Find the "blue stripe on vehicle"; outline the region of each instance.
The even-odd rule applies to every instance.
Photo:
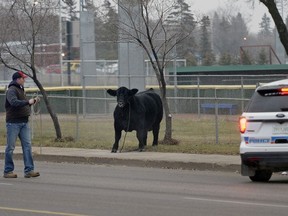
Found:
[[[275,141],[279,139],[287,139],[288,141],[288,136],[274,136],[270,138],[260,138],[248,137],[244,137],[244,140],[246,144],[252,143],[257,144],[270,143],[275,144]]]
[[[287,139],[288,141],[288,136],[274,136],[272,137],[271,138],[271,143],[276,143],[274,142],[278,139]]]
[[[260,138],[248,137],[244,137],[244,140],[246,144],[250,143],[261,144],[266,143],[270,143],[271,141],[271,139],[269,138]]]

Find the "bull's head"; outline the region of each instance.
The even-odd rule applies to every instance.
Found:
[[[127,87],[121,87],[116,90],[108,89],[107,92],[110,95],[115,97],[116,95],[117,99],[117,103],[118,107],[122,108],[125,107],[126,104],[129,103],[130,98],[135,95],[138,91],[138,89],[130,89],[132,90],[125,88]]]

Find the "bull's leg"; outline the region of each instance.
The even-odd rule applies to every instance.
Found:
[[[138,130],[136,134],[137,136],[137,138],[139,142],[139,149],[138,149],[140,152],[143,151],[147,143],[147,135],[148,131],[144,130]]]
[[[158,145],[158,139],[160,127],[160,124],[156,124],[158,125],[154,125],[153,130],[153,143],[152,144],[153,146]]]
[[[113,145],[112,150],[111,152],[114,153],[116,153],[118,149],[119,145],[119,141],[121,138],[121,130],[116,130],[115,128],[115,141]]]

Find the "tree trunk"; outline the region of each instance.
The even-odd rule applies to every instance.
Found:
[[[272,17],[278,31],[280,40],[285,49],[287,55],[288,53],[288,35],[287,28],[278,10],[275,0],[260,0],[267,8]]]
[[[171,145],[178,144],[178,141],[172,138],[172,115],[170,112],[169,104],[168,104],[166,92],[166,82],[164,76],[164,70],[163,70],[158,73],[157,74],[158,70],[156,68],[155,64],[153,67],[156,72],[159,85],[161,96],[163,106],[165,115],[165,119],[166,127],[165,134],[163,139],[164,140],[160,142],[163,144],[169,144]],[[152,65],[154,64],[153,62]]]
[[[53,122],[56,133],[56,141],[58,141],[62,139],[62,135],[60,126],[57,115],[54,113],[49,102],[48,97],[45,90],[44,89],[42,85],[38,80],[37,78],[32,78],[36,84],[40,91],[43,97],[44,102]]]
[[[170,140],[172,140],[172,115],[171,115],[167,100],[167,98],[166,97],[162,97],[162,101],[165,115],[166,128],[164,137],[163,141],[166,142]]]

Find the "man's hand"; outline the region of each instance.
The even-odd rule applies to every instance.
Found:
[[[36,104],[36,103],[40,102],[40,97],[37,96],[37,97],[30,99],[29,100],[29,104],[32,105]]]
[[[40,96],[39,98],[38,96],[34,98],[35,103],[34,104],[41,102],[40,101]]]

